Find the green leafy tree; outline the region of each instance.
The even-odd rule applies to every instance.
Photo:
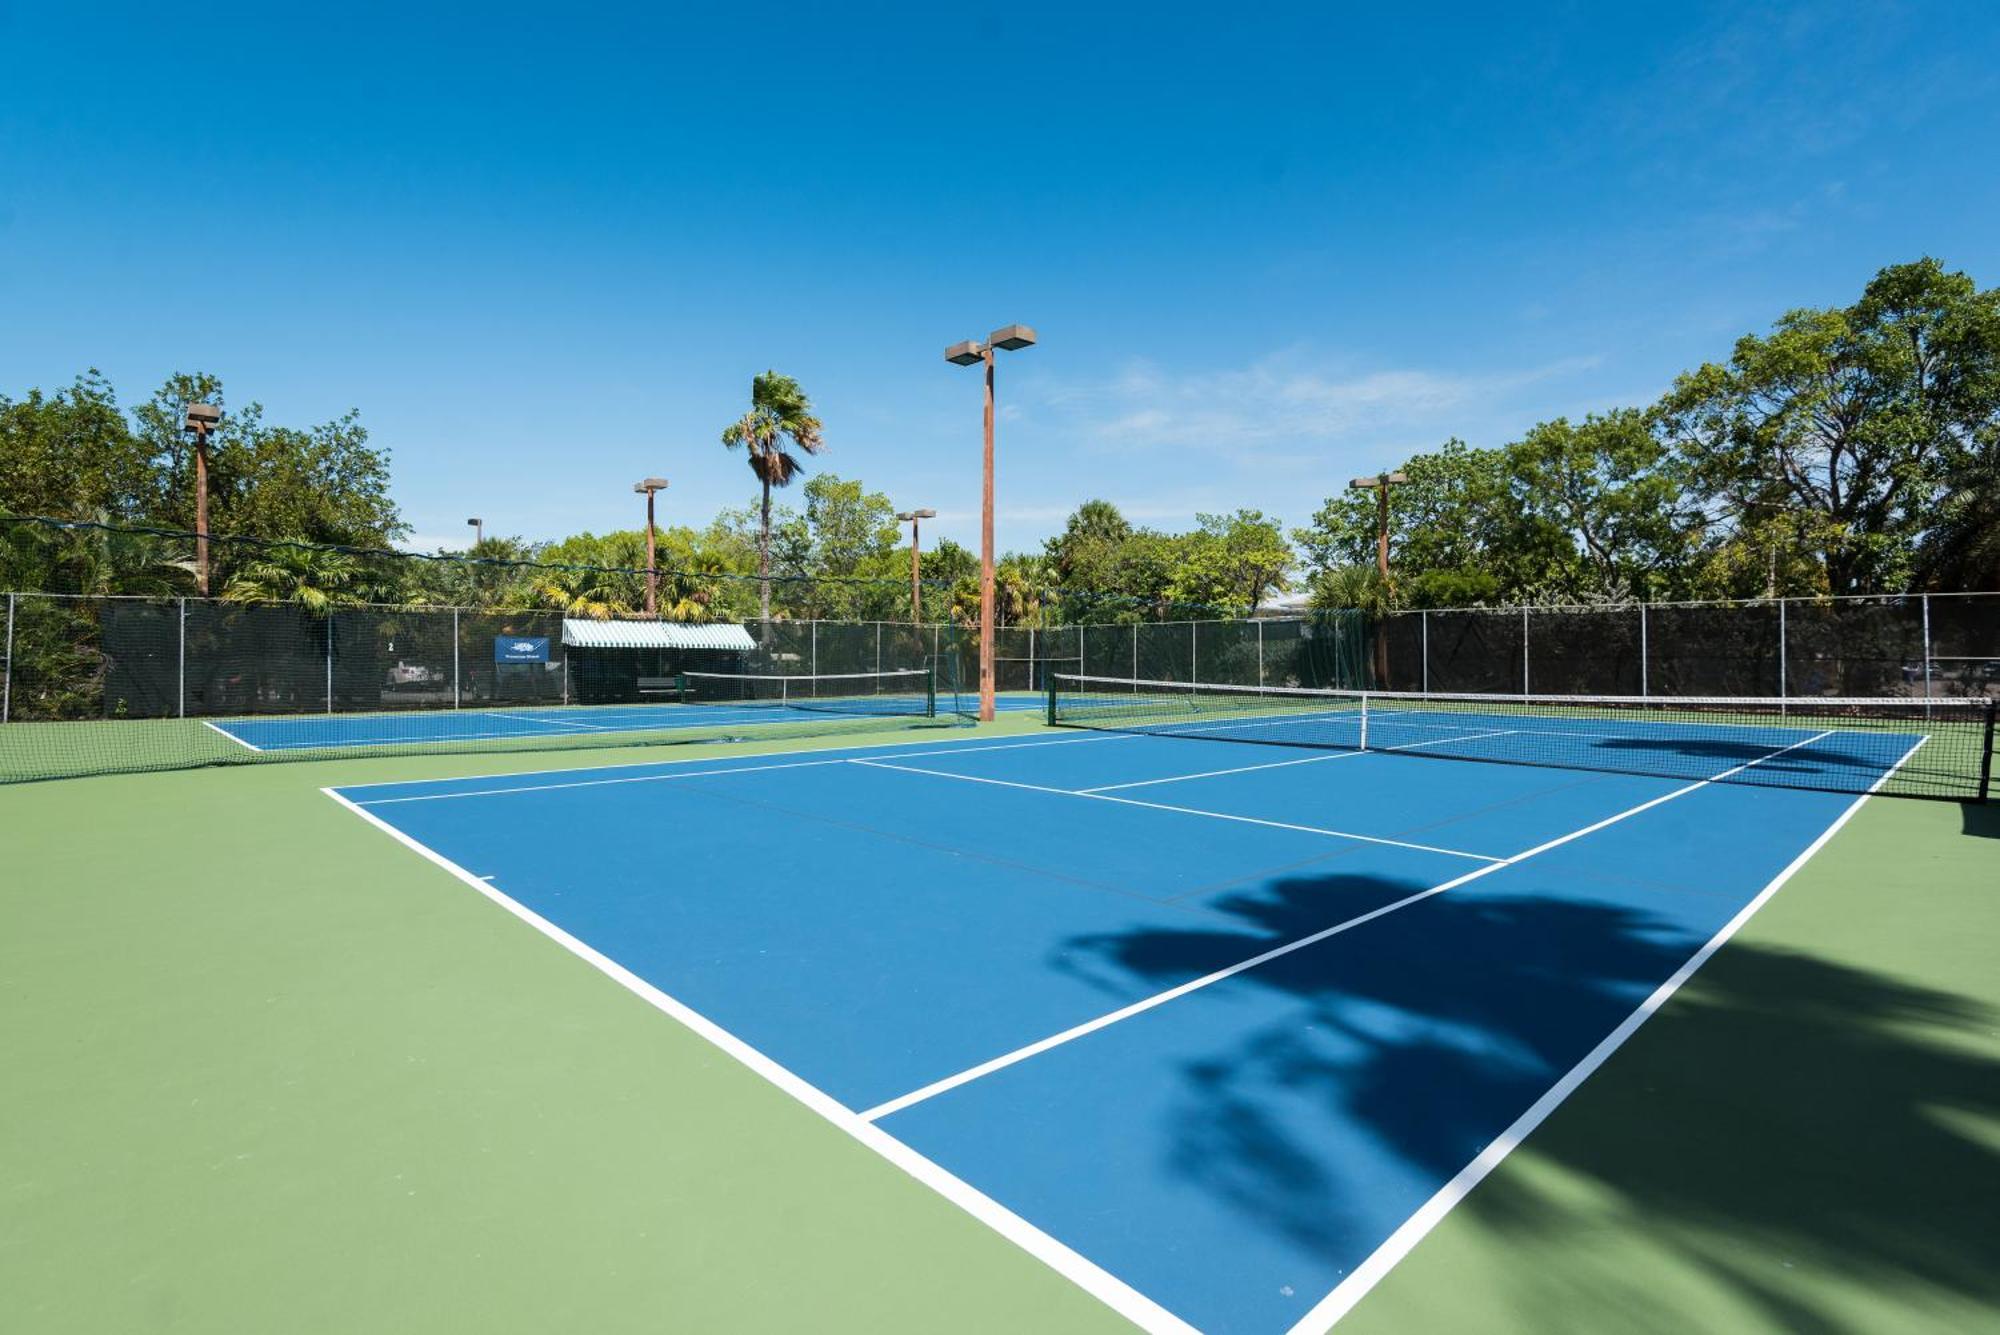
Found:
[[[1812,518],[1791,528],[1824,568],[1827,587],[1837,594],[1895,591],[1908,586],[1925,529],[1949,475],[1972,454],[1995,414],[2000,350],[2000,298],[1928,259],[1880,271],[1855,304],[1843,308],[1794,310],[1781,318],[1768,336],[1744,336],[1726,365],[1707,364],[1681,377],[1654,411],[1660,431],[1687,455],[1702,493],[1716,514],[1740,530],[1754,528],[1788,513]],[[1783,554],[1772,552],[1768,592],[1788,592],[1775,582]]]
[[[1485,601],[1542,579],[1574,558],[1568,535],[1520,505],[1504,449],[1476,449],[1454,438],[1433,453],[1416,455],[1401,466],[1410,481],[1391,490],[1389,511],[1392,577],[1399,600],[1414,606],[1440,606]],[[1313,577],[1340,567],[1375,564],[1378,505],[1373,492],[1344,490],[1327,499],[1308,526],[1292,532]]]
[[[803,467],[790,448],[816,455],[823,447],[822,424],[812,413],[810,401],[796,380],[769,369],[753,378],[751,410],[721,433],[726,448],[745,448],[750,468],[760,481],[759,608],[761,620],[770,619],[771,491],[789,485]]]
[[[111,385],[94,369],[76,379],[69,388],[46,395],[34,389],[17,401],[0,394],[0,512],[124,523],[145,517],[152,487],[148,446],[131,433]]]
[[[1706,520],[1688,493],[1688,467],[1649,428],[1644,414],[1636,409],[1621,409],[1574,424],[1564,417],[1540,424],[1502,452],[1510,490],[1532,522],[1529,532],[1538,552],[1552,556],[1561,552],[1560,534],[1572,540],[1567,560],[1550,561],[1540,587],[1574,597],[1627,588],[1657,595],[1675,592],[1700,551]]]
[[[1277,521],[1255,510],[1243,509],[1228,515],[1199,514],[1197,529],[1177,539],[1178,560],[1167,590],[1172,601],[1194,608],[1214,609],[1217,613],[1250,615],[1269,592],[1282,590],[1296,557]]]
[[[261,405],[253,402],[245,408],[225,411],[221,427],[210,440],[210,531],[219,535],[371,547],[390,547],[406,531],[389,491],[389,455],[371,446],[355,412],[315,427],[300,428],[266,425]],[[182,427],[187,404],[198,401],[225,405],[221,380],[207,374],[179,374],[169,378],[149,402],[134,410],[135,433],[148,449],[153,465],[150,516],[175,528],[192,529],[195,519],[192,447]],[[225,543],[212,549],[225,578],[239,552]]]

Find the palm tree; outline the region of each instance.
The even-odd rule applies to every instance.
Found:
[[[323,615],[337,607],[363,601],[357,587],[364,573],[360,562],[351,554],[336,550],[295,545],[273,545],[244,563],[230,578],[222,596],[231,602],[282,602],[298,604],[315,615]]]
[[[822,424],[812,413],[809,399],[795,379],[770,370],[753,377],[751,410],[721,433],[726,448],[746,447],[750,468],[760,481],[759,584],[760,619],[770,621],[770,578],[771,490],[789,485],[803,468],[798,459],[786,450],[786,442],[810,455],[823,449]]]

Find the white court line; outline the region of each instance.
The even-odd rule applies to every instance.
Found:
[[[356,801],[363,806],[501,795],[515,793],[674,780],[678,779],[847,763],[854,758],[836,754],[830,758],[772,764],[739,765],[703,770],[674,769],[665,773],[438,793]],[[925,751],[895,752],[898,756],[923,757],[969,754],[1096,741],[1129,740],[1132,735],[1121,734]],[[526,771],[512,775],[471,777],[531,777],[538,774],[597,773],[612,769],[701,764],[698,760],[641,762],[598,769]],[[368,784],[341,786],[343,792],[380,786],[432,786],[466,781],[459,779],[385,781]],[[768,753],[772,755],[815,755],[813,750]],[[828,748],[836,752],[854,748]]]
[[[843,764],[841,758],[718,769],[677,771],[671,774],[635,776],[549,784],[528,785],[457,792],[418,794],[377,799],[354,800],[358,807],[538,792],[588,787],[641,783],[738,773],[744,773]]]
[[[819,1116],[973,1216],[1145,1330],[1171,1335],[1198,1335],[1194,1328],[1088,1259],[895,1138],[866,1121],[838,1101],[727,1030],[432,849],[330,788],[321,788],[327,796],[473,889],[777,1087]]]
[[[1612,1031],[1389,1236],[1363,1262],[1292,1327],[1287,1335],[1317,1335],[1340,1320],[1456,1206],[1649,1019],[1804,866],[1923,744],[1921,739],[1870,785],[1868,792],[1856,798],[1825,830]]]
[[[539,726],[551,725],[597,731],[631,730],[629,725],[584,723],[550,717],[516,714],[500,711],[482,711],[482,717],[524,722]],[[654,726],[673,726],[661,724]]]
[[[239,745],[254,752],[261,752],[266,749],[255,745],[213,722],[204,719],[199,722]]]
[[[1125,783],[1105,785],[1073,791],[1087,795],[1147,786],[1243,773],[1350,758],[1367,753],[1357,750],[1349,750],[1304,758],[1181,775],[1177,775]]]
[[[856,758],[846,761],[851,764],[1106,802],[1319,835],[1495,863],[1502,859],[1482,854],[1350,832],[1125,798],[1102,792],[1066,789],[902,765],[880,760]]]
[[[1463,735],[1364,751],[1357,749],[1340,751],[1325,755],[1145,780],[1127,783],[1104,785],[1074,791],[1086,794],[1094,794],[1189,780],[1251,772],[1282,767],[1310,764],[1368,754],[1380,754],[1513,734],[1511,729]]]
[[[1781,750],[1671,791],[1562,836],[1277,947],[1001,1055],[864,1111],[860,1116],[872,1122],[1134,1016],[1267,963],[1549,851],[1685,795],[1782,754]],[[1789,750],[1818,738],[1811,738],[1782,749]]]

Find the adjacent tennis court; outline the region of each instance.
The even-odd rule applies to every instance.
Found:
[[[311,751],[454,744],[487,740],[605,738],[691,730],[748,730],[793,727],[812,716],[829,714],[861,718],[921,717],[927,712],[921,688],[908,688],[865,698],[744,701],[739,704],[679,701],[625,706],[562,706],[363,713],[298,714],[204,720],[211,728],[247,750],[256,752]],[[1045,707],[1041,698],[1027,692],[998,696],[995,709],[1006,712],[1035,712]],[[896,674],[867,674],[872,682]]]
[[[1692,777],[1494,764],[1437,764],[1395,733],[1366,750],[1143,726],[1120,727],[330,788],[327,794],[741,1061],[1134,1320],[1151,1329],[1272,1332],[1325,1326],[1364,1294],[1828,839],[1862,799],[1819,786],[1876,788],[1927,748],[1905,722],[1867,735],[1899,739],[1868,749],[1830,748],[1822,726],[1673,749]],[[1815,766],[1839,783],[1756,787],[1733,780]],[[579,847],[565,831],[631,831]]]

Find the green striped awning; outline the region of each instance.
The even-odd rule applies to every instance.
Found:
[[[568,647],[615,649],[746,650],[755,649],[755,642],[743,626],[736,623],[683,623],[655,621],[564,619],[561,642]]]

